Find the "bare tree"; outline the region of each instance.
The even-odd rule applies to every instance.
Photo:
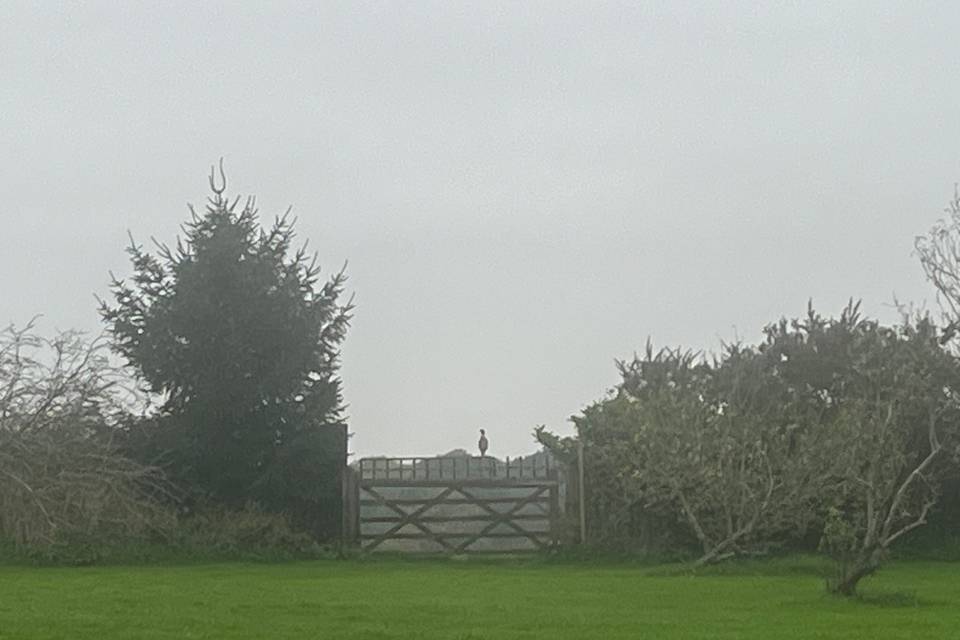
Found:
[[[841,595],[853,595],[860,580],[880,569],[892,545],[910,532],[926,524],[928,515],[937,503],[944,475],[956,465],[958,390],[957,360],[941,348],[942,336],[930,320],[921,319],[915,323],[906,321],[899,327],[885,327],[863,320],[854,325],[852,349],[857,369],[847,378],[846,385],[857,390],[838,402],[841,407],[829,426],[833,444],[826,450],[835,463],[834,477],[840,480],[838,499],[827,520],[821,547],[837,560],[837,572],[828,587]]]
[[[0,332],[0,537],[22,545],[49,544],[75,536],[140,533],[169,523],[169,514],[157,498],[169,490],[159,470],[135,462],[121,454],[114,440],[122,413],[123,375],[109,363],[107,346],[103,340],[85,341],[81,335],[69,331],[49,340],[38,335],[32,322],[23,328],[9,327]]]
[[[882,565],[894,543],[908,533],[925,524],[928,514],[937,501],[936,464],[945,452],[938,433],[939,412],[932,405],[927,416],[928,447],[922,456],[915,456],[909,442],[911,433],[905,432],[897,401],[893,400],[878,403],[860,402],[842,416],[835,426],[840,448],[835,452],[840,468],[837,474],[846,480],[844,507],[831,509],[825,527],[822,548],[836,560],[836,574],[827,584],[830,590],[842,595],[855,595],[859,581],[876,572]]]
[[[939,220],[926,235],[915,238],[915,247],[926,275],[936,288],[938,293],[938,300],[950,324],[955,327],[960,320],[960,190],[956,185],[953,197],[944,211],[946,217]]]

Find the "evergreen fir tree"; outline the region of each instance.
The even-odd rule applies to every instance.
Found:
[[[304,525],[321,529],[325,501],[340,503],[335,481],[344,448],[342,427],[344,407],[338,373],[340,348],[350,320],[353,300],[341,303],[346,278],[343,269],[322,282],[315,254],[294,247],[294,222],[287,212],[266,229],[260,225],[254,199],[248,198],[242,208],[224,196],[226,181],[221,167],[222,182],[218,187],[211,171],[210,184],[213,193],[202,216],[191,207],[191,218],[174,248],[158,244],[155,256],[131,240],[132,278],[128,281],[112,277],[113,304],[101,301],[101,314],[113,336],[115,348],[134,367],[150,391],[162,397],[161,412],[144,432],[146,447],[166,460],[175,478],[218,501],[237,507],[252,500],[271,510],[288,512]]]

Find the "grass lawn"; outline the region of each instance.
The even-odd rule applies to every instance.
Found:
[[[960,565],[945,563],[899,563],[864,583],[862,600],[844,601],[824,595],[821,579],[807,572],[761,566],[734,571],[731,575],[679,576],[660,569],[609,565],[466,562],[344,562],[322,561],[285,564],[229,564],[197,566],[62,568],[0,567],[0,639],[205,638],[322,638],[511,639],[762,638],[766,639],[811,638],[960,638]]]

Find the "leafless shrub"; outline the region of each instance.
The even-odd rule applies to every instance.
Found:
[[[25,328],[8,327],[0,333],[0,538],[22,545],[52,544],[77,536],[92,538],[119,535],[136,535],[168,527],[172,517],[158,498],[170,491],[161,472],[123,456],[115,440],[122,410],[123,376],[110,362],[106,343],[101,338],[89,342],[76,332],[61,333],[50,340],[39,336],[32,321]]]

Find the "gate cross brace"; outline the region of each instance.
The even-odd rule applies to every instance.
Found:
[[[481,501],[475,496],[460,487],[459,492],[492,515],[494,519],[478,533],[460,543],[453,552],[457,553],[462,552],[468,547],[487,534],[491,533],[499,524],[505,524],[518,532],[520,537],[525,537],[535,544],[539,549],[543,549],[545,544],[537,537],[544,534],[540,532],[534,532],[524,529],[511,519],[521,508],[532,503],[544,493],[549,487],[541,485],[528,495],[514,503],[510,509],[504,512],[497,511]]]
[[[363,551],[371,551],[408,524],[418,528],[446,549],[453,551],[454,547],[439,535],[415,519],[424,513],[432,507],[440,503],[456,489],[453,487],[449,487],[417,508],[409,513],[398,507],[376,491],[369,487],[363,487],[363,490],[372,496],[380,503],[396,512],[401,518],[398,523],[382,534],[369,545],[365,547]]]

